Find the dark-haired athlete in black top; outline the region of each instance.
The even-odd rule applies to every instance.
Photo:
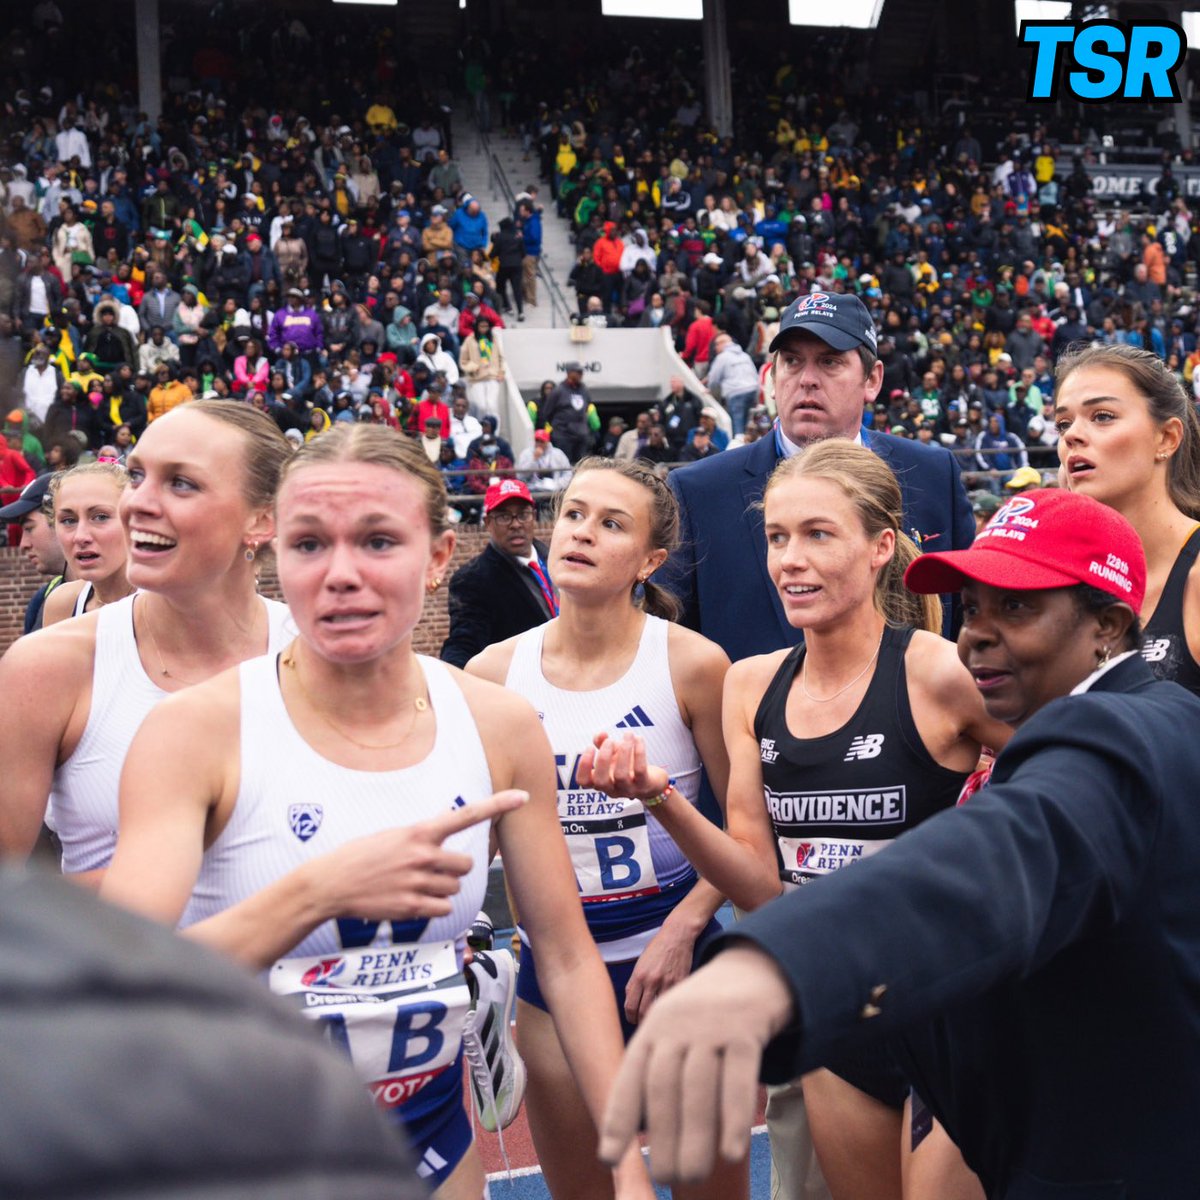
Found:
[[[1200,525],[1190,534],[1176,558],[1152,615],[1145,627],[1142,655],[1160,680],[1172,680],[1193,693],[1200,695],[1200,668],[1189,646],[1184,624],[1185,598],[1189,576],[1195,566],[1200,549]]]

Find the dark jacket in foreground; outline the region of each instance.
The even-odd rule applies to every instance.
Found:
[[[0,1196],[110,1200],[312,1200],[335,1196],[349,1200],[415,1200],[426,1195],[400,1139],[368,1098],[366,1085],[327,1039],[271,996],[265,983],[230,961],[166,929],[98,901],[94,895],[47,872],[8,868],[0,873],[0,950],[7,968],[0,982],[0,1022],[4,1030],[5,1087],[0,1092]]]
[[[1087,694],[1055,700],[1022,729],[998,759],[989,788],[906,834],[881,854],[772,903],[738,925],[735,937],[751,939],[780,963],[794,991],[799,1025],[767,1047],[764,1079],[787,1081],[871,1034],[895,1034],[897,1056],[914,1086],[961,1148],[992,1200],[1192,1200],[1200,1190],[1200,855],[1200,700],[1173,683],[1157,683],[1141,658],[1131,658],[1102,675]]]

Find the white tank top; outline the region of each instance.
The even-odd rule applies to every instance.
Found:
[[[73,617],[84,615],[86,611],[86,606],[91,598],[94,589],[91,583],[87,582],[81,590],[77,597],[72,614]]]
[[[404,769],[371,773],[337,765],[314,751],[292,724],[280,691],[276,655],[270,655],[241,664],[240,782],[235,807],[224,830],[204,855],[199,877],[180,924],[182,928],[230,908],[305,863],[353,839],[419,822],[491,795],[493,787],[485,750],[461,687],[445,663],[419,655],[436,721],[435,745],[423,761]],[[474,859],[445,918],[373,921],[343,918],[319,925],[267,973],[271,988],[308,1016],[323,1021],[330,1038],[349,1053],[377,1101],[411,1121],[439,1103],[446,1088],[458,1084],[453,1072],[469,997],[460,969],[465,932],[484,903],[489,863],[489,824],[481,823],[451,837],[443,844]]]
[[[682,719],[672,684],[668,652],[669,622],[647,615],[635,659],[623,677],[607,687],[587,692],[563,690],[549,683],[542,674],[541,659],[547,625],[537,626],[517,638],[505,686],[529,700],[538,712],[554,752],[557,767],[559,817],[570,851],[585,915],[604,961],[617,962],[637,957],[695,881],[696,872],[663,827],[647,814],[640,801],[613,799],[598,791],[578,788],[576,781],[578,758],[600,731],[618,737],[631,730],[644,737],[649,763],[667,768],[682,795],[695,805],[700,790],[701,760],[691,732]]]
[[[120,775],[128,749],[145,716],[167,694],[148,677],[141,663],[134,634],[133,609],[135,594],[101,607],[98,613],[90,711],[84,732],[72,755],[56,769],[45,820],[62,842],[62,871],[69,874],[108,866],[115,847],[118,818],[118,794]],[[269,624],[268,651],[280,651],[295,634],[286,605],[263,597]]]

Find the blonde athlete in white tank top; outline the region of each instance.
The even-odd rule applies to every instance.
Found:
[[[69,875],[106,867],[111,860],[117,834],[119,780],[126,753],[140,725],[153,706],[170,694],[158,685],[143,666],[134,632],[134,596],[103,607],[97,614],[94,663],[88,719],[74,751],[55,771],[45,821],[62,844],[62,870]],[[268,652],[280,652],[292,635],[286,605],[260,596],[268,627]]]
[[[623,1012],[626,1037],[658,997],[690,972],[698,941],[711,925],[721,898],[708,884],[698,883],[692,867],[641,800],[607,796],[578,778],[580,761],[589,759],[595,739],[637,730],[667,762],[683,807],[691,808],[698,794],[702,761],[719,797],[723,797],[729,770],[720,728],[720,696],[728,660],[720,649],[700,636],[651,614],[672,611],[670,601],[650,580],[677,539],[679,510],[663,480],[643,466],[591,458],[580,463],[564,496],[551,540],[550,573],[560,591],[560,616],[541,628],[489,647],[467,669],[531,699],[542,719],[558,764],[558,816],[572,857],[589,931],[608,967],[611,988]],[[558,1200],[593,1200],[606,1194],[605,1170],[579,1150],[596,1144],[596,1129],[574,1085],[542,996],[543,952],[538,935],[524,923],[526,938],[518,980],[518,1040],[528,1073],[526,1105],[533,1140],[551,1193]],[[749,1191],[745,1164],[738,1164],[677,1195],[732,1200]]]
[[[464,1113],[458,1048],[465,991],[459,971],[464,934],[483,897],[492,821],[522,916],[545,955],[545,986],[571,1062],[593,1112],[600,1113],[619,1060],[621,1041],[603,970],[587,933],[554,806],[554,765],[535,713],[517,697],[411,651],[426,589],[437,586],[454,552],[443,481],[415,444],[382,426],[342,426],[305,444],[285,471],[277,503],[280,580],[300,635],[283,656],[253,661],[159,704],[135,738],[121,786],[121,837],[101,894],[155,918],[186,925],[185,933],[267,973],[272,988],[314,1017],[359,1066],[378,1101],[406,1126],[437,1200],[478,1200],[486,1185]],[[654,1192],[636,1150],[614,1172],[621,1200],[650,1200]]]
[[[264,653],[280,640],[283,608],[256,595],[256,556],[273,534],[272,495],[290,447],[270,418],[240,403],[202,400],[182,407],[152,425],[128,457],[130,480],[117,508],[129,543],[129,579],[137,595],[18,640],[0,662],[0,694],[22,698],[22,705],[0,731],[0,758],[7,774],[0,802],[0,851],[24,856],[33,848],[53,790],[52,820],[64,842],[64,868],[79,880],[95,884],[111,853],[118,783],[127,749],[141,720],[162,696],[207,679],[232,665]]]

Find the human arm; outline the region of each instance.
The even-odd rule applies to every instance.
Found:
[[[465,689],[487,746],[494,785],[521,788],[530,794],[530,804],[501,818],[496,830],[509,886],[531,944],[537,947],[539,981],[570,1067],[593,1120],[598,1124],[624,1049],[611,984],[584,919],[575,878],[557,814],[555,769],[550,747],[535,713],[525,701],[472,680],[473,688]],[[652,1195],[640,1154],[634,1145],[614,1170],[617,1197]]]
[[[240,700],[236,671],[166,699],[148,715],[132,745],[121,778],[120,838],[102,888],[103,898],[173,926],[182,915],[201,868],[203,854],[233,810],[240,780]],[[184,930],[186,935],[257,969],[265,969],[326,920],[346,916],[372,920],[446,916],[462,876],[472,868],[470,857],[443,849],[441,842],[451,834],[523,803],[525,798],[511,790],[414,825],[398,827],[353,840],[299,866],[241,902]]]
[[[769,821],[764,803],[757,742],[752,729],[753,708],[757,705],[762,658],[733,665],[725,676],[723,701],[718,683],[713,692],[728,754],[728,787],[719,788],[720,766],[713,788],[725,798],[726,831],[721,830],[691,805],[675,794],[647,811],[658,820],[708,884],[742,908],[751,911],[777,896],[781,889]],[[618,741],[599,735],[594,748],[581,757],[577,777],[581,786],[595,786],[613,795],[640,798],[657,796],[666,789],[669,776],[663,767],[647,763],[644,740],[636,735],[626,735]],[[747,708],[751,724],[747,730]],[[725,754],[713,758],[719,763]]]
[[[4,762],[5,784],[0,801],[0,853],[24,858],[32,851],[42,825],[56,767],[69,740],[81,734],[87,718],[95,637],[93,620],[40,631],[15,641],[0,661],[0,694],[15,698],[36,699],[19,716],[0,725],[0,761]]]

